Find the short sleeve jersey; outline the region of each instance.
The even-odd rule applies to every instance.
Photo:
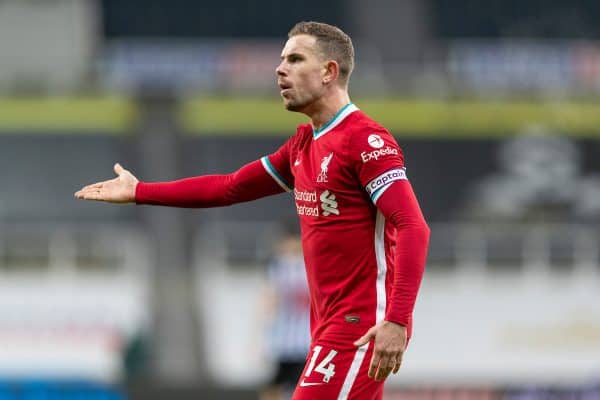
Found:
[[[321,129],[315,131],[310,124],[299,125],[296,134],[274,153],[260,159],[264,168],[283,189],[293,193],[302,233],[302,242],[311,301],[311,335],[313,341],[339,341],[355,340],[376,323],[384,319],[393,280],[394,266],[395,231],[376,208],[377,200],[394,181],[406,179],[402,152],[392,135],[380,125],[368,117],[353,104],[349,102]]]

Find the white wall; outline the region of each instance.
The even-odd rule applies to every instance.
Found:
[[[98,16],[95,1],[91,0],[2,0],[0,4],[0,92],[22,88],[28,89],[71,90],[85,81],[89,74],[95,45],[98,34]]]

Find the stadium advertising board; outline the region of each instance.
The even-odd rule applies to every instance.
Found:
[[[448,68],[454,78],[469,88],[477,90],[508,90],[512,91],[537,90],[544,92],[560,90],[580,90],[597,93],[600,89],[600,43],[577,41],[513,40],[507,41],[468,40],[451,42],[449,47]]]
[[[271,41],[236,41],[232,40],[194,41],[144,40],[115,40],[107,45],[100,63],[100,70],[103,81],[110,87],[122,89],[137,89],[157,91],[186,90],[207,90],[228,88],[237,90],[250,89],[274,88],[274,69],[279,57],[280,43]]]

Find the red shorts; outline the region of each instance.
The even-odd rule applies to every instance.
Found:
[[[383,394],[384,382],[371,379],[367,375],[372,355],[373,341],[357,349],[351,344],[337,346],[333,344],[317,343],[312,345],[307,357],[305,368],[297,384],[292,400],[382,400]]]

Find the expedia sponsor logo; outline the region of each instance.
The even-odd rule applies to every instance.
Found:
[[[377,160],[380,158],[391,155],[398,155],[398,149],[394,148],[387,146],[389,147],[387,147],[369,152],[363,152],[362,151],[361,156],[363,163],[365,163],[371,160]]]
[[[369,195],[395,181],[400,180],[405,180],[407,179],[405,170],[401,168],[397,168],[388,171],[380,175],[368,183],[366,187],[366,190]]]
[[[379,149],[379,148],[383,147],[385,143],[381,137],[382,136],[380,136],[376,134],[371,134],[368,138],[368,142],[371,147]]]

